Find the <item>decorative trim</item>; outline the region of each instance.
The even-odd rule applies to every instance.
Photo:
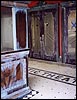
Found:
[[[71,76],[57,73],[56,72],[52,72],[40,69],[34,68],[29,67],[28,70],[29,70],[29,74],[35,75],[41,77],[45,78],[56,81],[64,83],[71,85],[76,86],[76,77]]]
[[[39,11],[43,10],[52,9],[56,8],[58,5],[59,4],[48,4],[46,5],[45,5],[34,7],[28,10],[30,11],[28,12],[37,11],[39,10]]]

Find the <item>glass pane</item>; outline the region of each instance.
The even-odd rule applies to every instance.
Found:
[[[12,20],[12,9],[10,8],[5,7],[1,7],[1,51],[4,51],[13,50],[13,33]]]
[[[76,50],[76,10],[71,10],[69,15],[68,18],[68,53],[73,54],[75,54]]]
[[[34,15],[32,15],[31,23],[32,37],[32,48],[35,53],[39,53],[40,51],[40,18]]]
[[[26,48],[26,16],[25,12],[21,11],[23,12],[19,11],[16,13],[16,31],[17,45],[17,49],[22,48]]]
[[[49,13],[45,13],[44,18],[44,28],[45,42],[45,54],[50,56],[50,54],[51,56],[54,51],[54,18],[52,14],[52,12],[47,12]]]

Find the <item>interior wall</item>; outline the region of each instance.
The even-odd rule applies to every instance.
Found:
[[[6,17],[6,15],[2,15],[1,18],[1,50],[6,49],[13,49],[13,35],[12,22],[12,16],[7,15]]]

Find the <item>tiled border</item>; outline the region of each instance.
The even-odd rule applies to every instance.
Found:
[[[33,97],[34,96],[40,92],[37,91],[32,89],[32,91],[30,93],[23,97],[23,99],[29,99]]]
[[[77,86],[76,85],[76,77],[71,76],[57,73],[43,70],[42,69],[32,68],[28,67],[29,74],[35,75],[38,76],[49,79],[53,80],[64,83],[71,85]]]

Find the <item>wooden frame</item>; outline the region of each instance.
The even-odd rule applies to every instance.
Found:
[[[75,55],[73,57],[72,55],[68,53],[68,21],[69,11],[72,10],[76,10],[76,2],[74,1],[72,2],[66,2],[61,4],[62,6],[62,21],[63,19],[62,24],[63,22],[62,27],[63,25],[62,31],[63,33],[62,38],[63,42],[62,43],[63,49],[62,56],[63,54],[62,62],[72,64],[76,64],[76,60]],[[71,62],[71,60],[72,60],[72,61]]]
[[[29,23],[29,26],[28,24],[29,28],[28,27],[29,31],[29,48],[32,48],[32,33],[30,25],[31,27],[31,17],[32,13],[35,13],[39,11],[40,15],[42,13],[43,14],[45,12],[52,12],[54,19],[54,30],[55,38],[54,36],[55,40],[55,44],[54,42],[55,47],[54,48],[54,52],[51,57],[44,55],[43,57],[39,57],[41,56],[39,55],[34,58],[37,58],[49,60],[58,61],[58,4],[53,4],[55,5],[43,5],[42,7],[38,6],[39,7],[33,7],[32,9],[28,10],[29,20],[28,19]],[[41,27],[40,25],[40,31],[41,29],[40,34],[40,39],[42,35],[43,33],[44,35],[43,28],[42,27],[44,26]],[[31,49],[30,53],[30,57],[34,57],[32,56],[33,54],[33,52]],[[41,25],[43,25],[43,22],[42,21],[44,20],[41,20]],[[46,6],[46,7],[45,8],[45,6]],[[41,18],[41,15],[40,16]],[[56,30],[55,31],[55,29],[56,29]]]

